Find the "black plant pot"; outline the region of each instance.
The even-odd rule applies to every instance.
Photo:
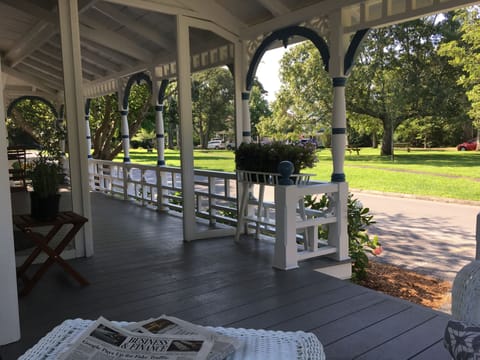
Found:
[[[60,194],[51,195],[45,198],[40,196],[35,192],[30,192],[31,210],[31,216],[37,220],[42,221],[50,221],[56,218],[59,211],[59,206]]]

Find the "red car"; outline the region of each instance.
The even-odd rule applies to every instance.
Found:
[[[461,144],[457,145],[457,147],[456,147],[458,151],[475,150],[476,150],[477,146],[477,142],[476,139],[471,139],[473,140],[470,140]]]

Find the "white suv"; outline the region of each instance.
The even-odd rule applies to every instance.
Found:
[[[226,146],[222,139],[213,139],[209,141],[207,145],[207,149],[225,149]]]

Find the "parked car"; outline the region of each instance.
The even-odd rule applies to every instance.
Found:
[[[230,141],[229,140],[226,144],[226,148],[229,150],[232,150],[236,148],[235,143]]]
[[[225,143],[220,139],[211,139],[207,144],[207,149],[225,149],[226,147]]]
[[[476,150],[477,146],[477,142],[476,139],[472,139],[472,140],[467,141],[458,145],[456,147],[458,151]]]

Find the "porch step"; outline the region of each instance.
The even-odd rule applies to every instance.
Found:
[[[337,261],[333,259],[325,257],[320,258],[316,259],[312,262],[312,267],[315,271],[323,273],[330,276],[344,280],[351,278],[351,260],[349,259],[341,261]]]

